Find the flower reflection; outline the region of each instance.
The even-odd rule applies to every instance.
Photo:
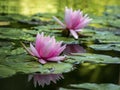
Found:
[[[53,17],[55,21],[63,27],[63,29],[64,29],[70,32],[71,34],[71,36],[72,34],[74,38],[77,39],[78,39],[78,32],[82,30],[81,29],[85,27],[86,25],[87,27],[87,25],[92,19],[87,16],[87,14],[83,15],[83,12],[79,10],[77,10],[73,11],[72,8],[67,8],[66,6],[65,11],[65,15],[64,20],[65,24],[62,23],[59,19],[54,16]]]
[[[78,44],[67,44],[66,48],[63,52],[64,54],[77,53],[85,53],[86,51],[83,47]]]
[[[44,87],[45,85],[49,85],[51,82],[56,83],[56,81],[57,81],[64,78],[62,74],[45,74],[35,73],[28,76],[28,81],[30,81],[33,77],[33,83],[35,88],[37,85],[38,84],[40,86]]]

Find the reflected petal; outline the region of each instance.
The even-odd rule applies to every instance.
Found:
[[[37,86],[37,84],[40,86],[44,87],[45,85],[49,85],[51,82],[56,83],[56,81],[57,81],[64,78],[62,74],[43,74],[35,73],[30,75],[29,74],[28,79],[32,77],[33,77],[34,82],[33,80],[33,82],[35,87]]]

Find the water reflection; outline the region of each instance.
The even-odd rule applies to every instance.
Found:
[[[46,85],[50,85],[51,82],[55,83],[59,80],[64,78],[62,74],[47,74],[33,73],[35,74],[30,74],[28,77],[28,81],[31,81],[33,77],[33,83],[35,88],[37,85],[38,84],[40,86],[44,87]]]
[[[83,47],[78,44],[67,44],[66,48],[63,52],[63,53],[68,55],[72,53],[85,53],[86,51]]]

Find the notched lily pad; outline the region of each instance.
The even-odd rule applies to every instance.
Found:
[[[16,73],[21,73],[25,74],[38,72],[44,74],[48,74],[52,73],[56,74],[59,73],[63,73],[71,71],[73,69],[73,65],[69,63],[63,63],[65,62],[59,63],[52,63],[50,62],[44,65],[43,65],[36,61],[36,59],[35,59],[31,56],[24,54],[20,54],[22,55],[14,55],[4,58],[4,60],[2,59],[0,59],[0,68],[1,66],[0,71],[0,77],[2,78],[11,76],[15,74]]]

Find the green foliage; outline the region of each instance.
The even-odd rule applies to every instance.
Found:
[[[80,63],[86,63],[84,62],[93,63],[97,63],[110,64],[110,63],[113,64],[120,64],[120,58],[108,56],[106,55],[98,54],[84,53],[73,53],[73,55],[69,56],[67,56],[68,60],[64,61],[68,63],[74,63],[72,64],[77,63],[77,64]]]
[[[114,51],[120,51],[120,44],[95,44],[93,45],[87,46],[95,50],[106,51],[111,51],[109,50]]]
[[[69,88],[61,88],[58,90],[79,90],[77,89],[82,90],[120,90],[120,86],[115,84],[107,83],[109,84],[102,84],[88,83],[85,83],[81,84],[71,84],[70,83]]]
[[[86,42],[93,42],[93,43],[108,43],[108,44],[111,44],[111,43],[120,43],[120,36],[118,36],[112,33],[112,32],[109,32],[109,31],[96,31],[96,30],[88,30],[86,29],[86,30],[83,30],[83,32],[80,32],[85,35],[89,35],[89,37],[88,38],[80,38],[79,40],[81,41],[81,43],[86,43]],[[86,30],[87,30],[87,31]],[[87,33],[86,33],[87,32]]]
[[[22,73],[26,74],[31,73],[38,72],[42,74],[48,74],[52,73],[56,74],[59,73],[63,73],[71,71],[73,67],[72,68],[72,64],[61,62],[63,63],[54,63],[50,62],[44,65],[40,64],[37,60],[36,62],[36,59],[32,58],[32,57],[25,54],[21,54],[23,55],[13,55],[6,58],[0,60],[0,70],[1,74],[0,72],[0,77],[5,78],[3,77],[8,77],[14,75],[16,73]]]
[[[1,65],[0,63],[0,79],[2,77],[3,78],[11,76],[15,74],[16,72],[12,69],[11,69],[8,67],[4,65]]]

